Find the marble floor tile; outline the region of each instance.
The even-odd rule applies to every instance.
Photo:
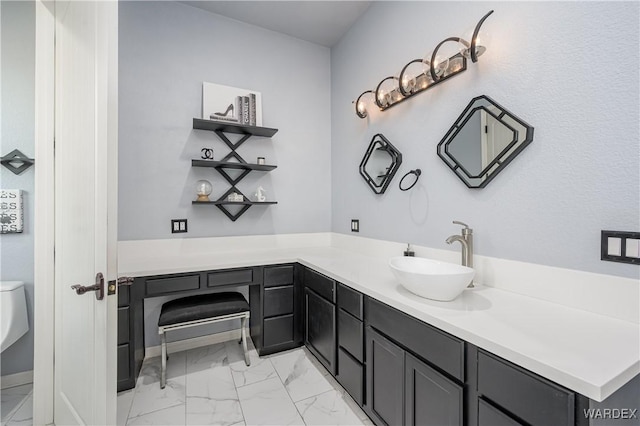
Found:
[[[243,355],[239,356],[238,359],[230,363],[230,366],[234,381],[236,386],[239,387],[254,383],[271,378],[278,377],[278,376],[272,364],[268,358],[258,356],[257,351],[254,349],[249,351],[250,362],[251,362],[250,366],[246,366]],[[230,362],[233,358],[231,355],[231,350],[228,349]],[[235,343],[231,343],[233,346]]]
[[[127,425],[223,425],[227,426],[262,425],[330,425],[373,425],[367,416],[339,384],[305,347],[259,358],[254,346],[249,344],[251,365],[246,367],[241,346],[235,340],[214,345],[171,354],[168,363],[168,377],[166,390],[159,389],[160,357],[145,361],[134,391],[119,393],[118,398],[118,424],[122,425],[128,412]]]
[[[355,414],[362,420],[368,420],[369,418],[362,409],[349,394],[339,383],[333,376],[329,375],[325,377],[336,391],[341,392],[343,399]]]
[[[185,352],[186,356],[187,372],[191,372],[197,370],[201,370],[213,368],[220,366],[229,366],[229,361],[225,343],[219,343],[213,345],[192,349]]]
[[[8,420],[9,416],[15,412],[31,392],[33,388],[33,383],[22,385],[0,390],[0,420],[4,422]]]
[[[306,425],[363,425],[362,420],[351,408],[345,401],[341,392],[337,390],[332,390],[303,400],[296,403],[296,407],[302,416]]]
[[[184,405],[186,401],[185,381],[186,365],[186,356],[185,352],[177,352],[170,355],[167,365],[167,379],[165,389],[160,389],[160,357],[150,359],[144,361],[136,386],[135,393],[129,416],[134,418],[163,409],[178,405]],[[184,417],[182,421],[184,423]]]
[[[136,416],[128,417],[127,426],[142,425],[185,425],[185,403],[179,405],[175,405],[170,407],[161,409]]]
[[[186,425],[220,425],[229,426],[241,423],[244,424],[244,419],[238,398],[237,397],[229,399],[218,399],[203,397],[194,397],[188,396],[186,406]]]
[[[272,357],[270,359],[283,383],[292,400],[295,402],[317,395],[332,389],[331,385],[324,376],[321,371],[316,368],[305,351],[301,349],[296,350]]]
[[[17,425],[32,426],[33,424],[33,396],[31,393],[24,401],[20,406],[16,412],[10,417],[6,423],[6,426],[19,426]]]
[[[214,352],[217,356],[198,357],[191,359],[191,353],[187,353],[186,396],[187,394],[186,419],[187,424],[200,425],[229,425],[244,421],[235,385],[230,368],[227,364],[226,357],[220,357],[221,348],[217,347]],[[196,363],[197,358],[200,362]],[[224,344],[222,348],[224,352]]]
[[[117,425],[125,425],[130,411],[135,393],[135,389],[136,388],[120,392],[117,395],[117,418],[116,416]]]
[[[279,378],[272,378],[238,388],[238,394],[241,404],[246,424],[251,425],[304,425],[303,421]]]

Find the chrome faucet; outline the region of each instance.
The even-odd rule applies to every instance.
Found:
[[[454,225],[455,223],[464,227],[461,231],[461,235],[453,235],[447,238],[446,241],[447,244],[451,244],[456,241],[460,242],[462,247],[461,256],[461,261],[462,265],[473,269],[473,230],[466,224],[459,221],[453,221]],[[473,289],[474,285],[472,280],[468,287]]]

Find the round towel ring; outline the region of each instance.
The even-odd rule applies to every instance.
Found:
[[[414,187],[417,182],[418,181],[421,174],[421,170],[419,169],[414,169],[416,170],[411,170],[405,174],[402,178],[399,183],[399,189],[402,191],[406,191]],[[403,188],[403,181],[410,175],[415,175],[415,179],[413,183],[407,187]]]

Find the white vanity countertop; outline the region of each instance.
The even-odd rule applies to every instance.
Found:
[[[360,255],[355,252],[329,247],[239,250],[201,254],[197,253],[173,254],[163,257],[151,252],[139,251],[134,255],[119,257],[119,276],[143,276],[294,262],[298,262],[410,315],[564,386],[597,401],[602,401],[640,372],[640,325],[489,287],[483,286],[465,290],[462,295],[452,302],[439,302],[421,298],[407,291],[396,282],[385,259]]]

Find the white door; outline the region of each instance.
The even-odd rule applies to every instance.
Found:
[[[78,424],[100,425],[116,423],[116,405],[117,295],[107,296],[107,281],[116,278],[117,146],[117,3],[109,1],[56,1],[55,78],[55,293],[54,420],[57,425]],[[105,295],[102,301],[97,300],[93,291],[78,296],[71,286],[77,284],[91,286],[99,272],[105,276]]]

